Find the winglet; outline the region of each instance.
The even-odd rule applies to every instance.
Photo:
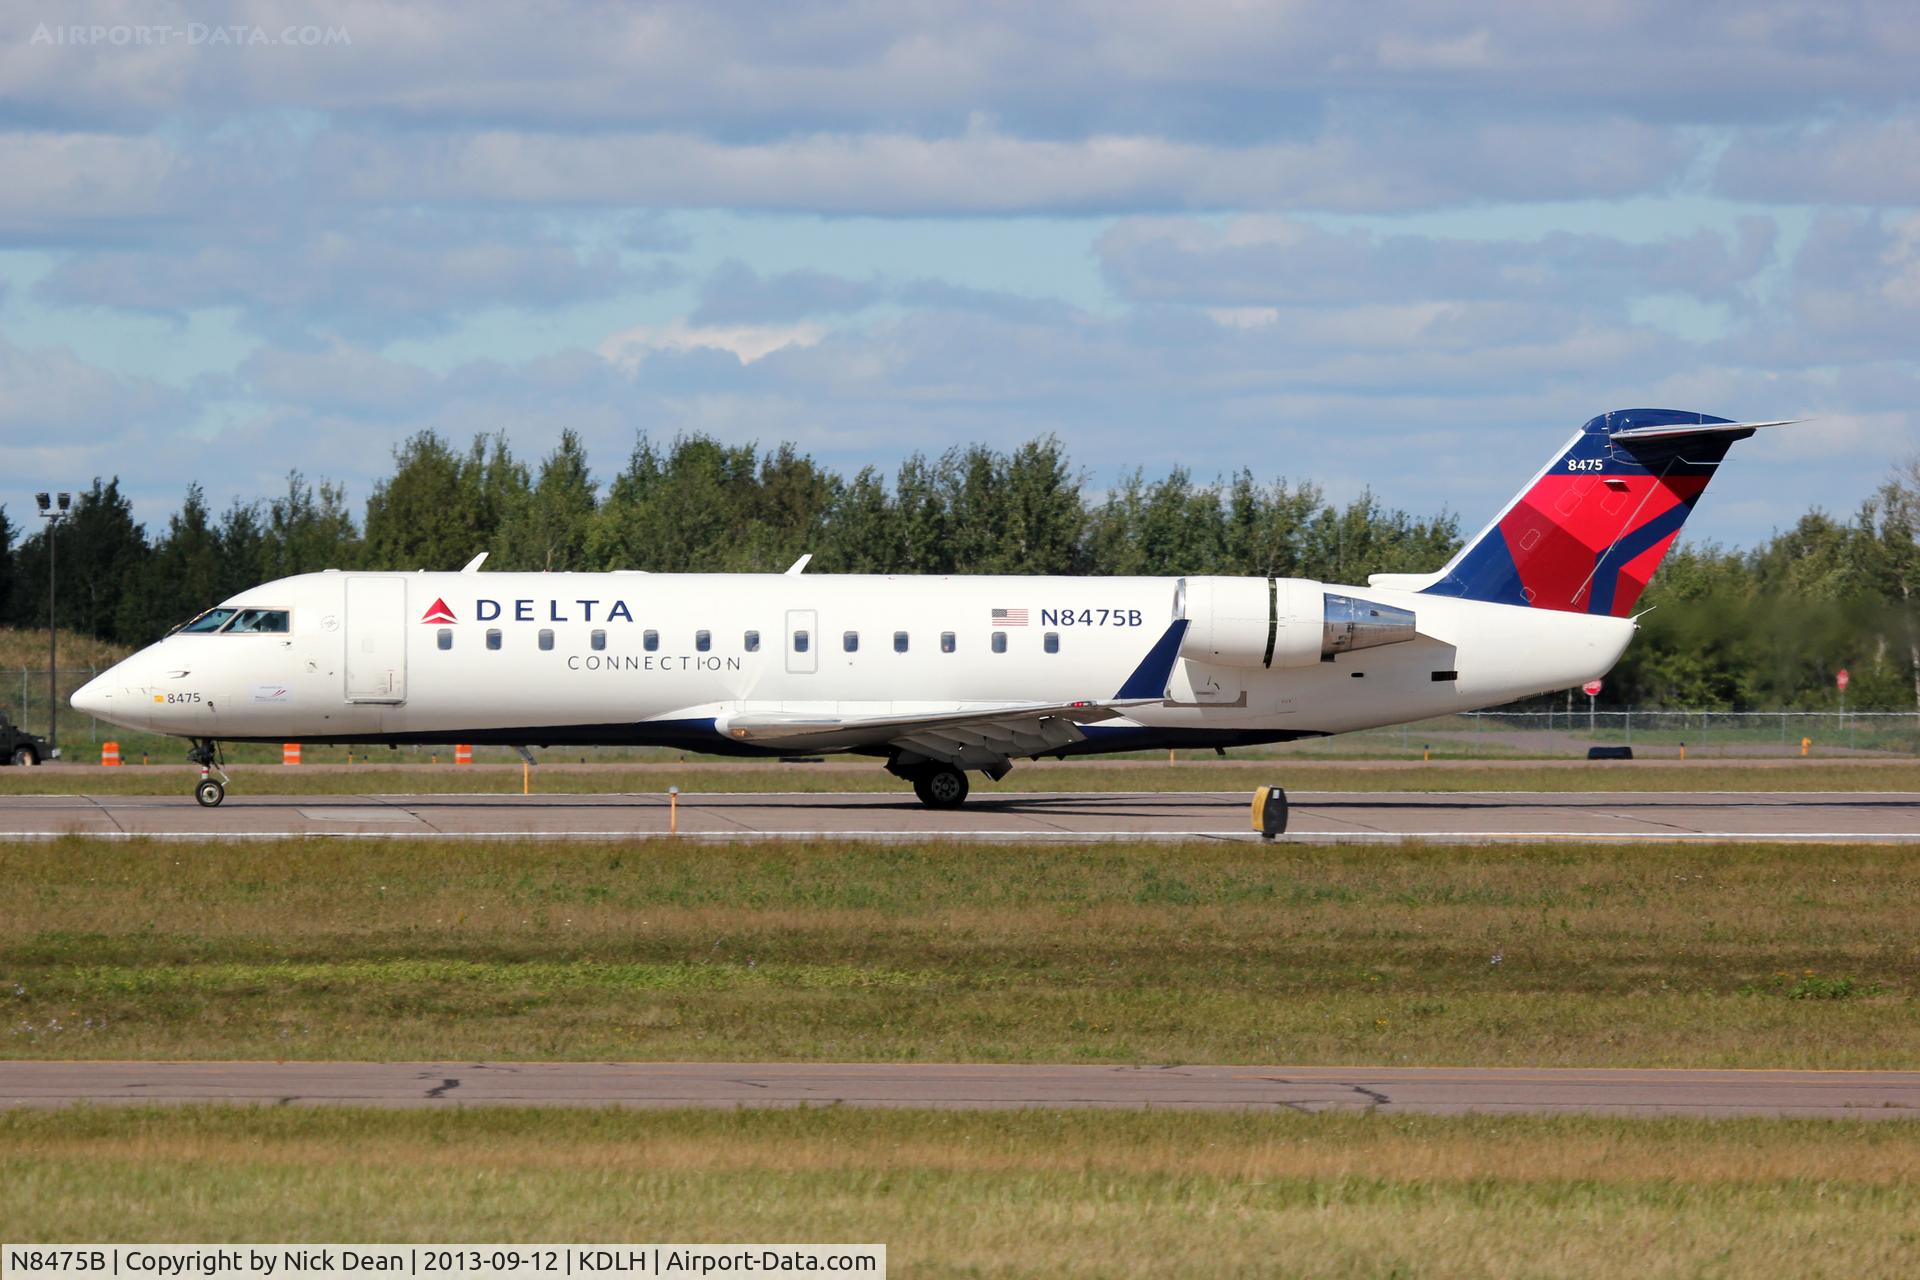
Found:
[[[1113,701],[1156,700],[1164,698],[1171,681],[1173,665],[1177,661],[1188,623],[1187,619],[1175,619],[1114,696]]]

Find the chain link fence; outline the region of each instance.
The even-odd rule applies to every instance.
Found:
[[[1591,746],[1632,746],[1637,757],[1688,757],[1920,756],[1920,712],[1770,712],[1600,711],[1579,708],[1560,710],[1487,710],[1302,742],[1282,748],[1285,753],[1335,757],[1560,758],[1583,756]],[[93,668],[62,668],[57,677],[62,755],[73,762],[97,759],[100,742],[113,739],[172,761],[178,753],[178,743],[121,729],[73,711],[67,699],[98,672]],[[48,682],[45,668],[0,672],[0,703],[19,727],[44,735],[48,727]],[[568,748],[565,755],[629,758],[637,754],[633,748]]]
[[[1561,758],[1581,756],[1592,746],[1631,746],[1638,757],[1849,757],[1920,756],[1920,713],[1767,711],[1747,712],[1501,710],[1495,709],[1428,720],[1405,726],[1347,734],[1295,747],[1308,754],[1417,757],[1430,752],[1434,758]]]
[[[85,760],[88,749],[96,749],[103,732],[110,738],[115,729],[71,709],[71,695],[98,674],[98,668],[60,668],[56,675],[55,686],[59,709],[59,743],[65,758]],[[48,670],[27,668],[6,672],[0,676],[0,706],[15,726],[45,737],[50,729]]]

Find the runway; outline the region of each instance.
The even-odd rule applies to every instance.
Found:
[[[664,794],[230,795],[223,807],[204,809],[182,796],[48,795],[0,797],[0,839],[50,838],[71,834],[187,840],[345,836],[465,839],[526,838],[630,839],[676,835],[688,839],[840,838],[1095,842],[1149,837],[1252,840],[1248,792],[1127,793],[992,792],[983,787],[960,810],[934,811],[897,792],[689,794],[671,812]],[[1427,841],[1454,843],[1553,839],[1595,841],[1688,840],[1920,842],[1920,793],[1688,792],[1295,792],[1287,840],[1316,842]]]
[[[732,1107],[854,1106],[953,1109],[1069,1108],[1428,1113],[1595,1113],[1642,1116],[1728,1116],[1920,1118],[1920,1072],[1874,1072],[1169,1066],[1161,1067],[1053,1065],[578,1063],[60,1062],[0,1061],[0,1107],[49,1108],[77,1104],[225,1103],[412,1107],[515,1106]]]

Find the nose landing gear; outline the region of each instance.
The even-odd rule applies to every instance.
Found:
[[[189,759],[200,765],[200,778],[194,790],[194,798],[203,807],[218,807],[225,797],[225,784],[230,780],[223,769],[217,742],[210,739],[195,739],[188,754]],[[212,777],[217,772],[218,779]]]

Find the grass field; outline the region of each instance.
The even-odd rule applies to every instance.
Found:
[[[999,783],[976,781],[975,797],[1037,791],[1248,791],[1270,781],[1301,791],[1379,792],[1390,791],[1920,791],[1920,761],[1628,762],[1417,762],[1184,760],[1170,764],[1163,760],[1024,762]],[[663,793],[671,785],[689,793],[895,791],[906,795],[911,789],[873,760],[809,764],[695,762],[615,765],[544,764],[532,770],[531,787],[541,793]],[[445,765],[233,766],[234,795],[519,793],[523,784],[519,765]],[[184,765],[112,768],[63,766],[28,769],[0,768],[0,795],[45,794],[181,795],[190,791],[198,770]]]
[[[1105,1113],[443,1111],[210,1109],[0,1113],[0,1235],[11,1241],[885,1241],[894,1276],[1697,1276],[1894,1277],[1920,1272],[1920,1125],[1892,1123]]]
[[[393,840],[184,845],[70,840],[0,846],[0,1055],[12,1057],[753,1059],[1486,1064],[1621,1066],[1911,1067],[1920,1057],[1920,956],[1912,937],[1920,868],[1911,849],[1870,846],[1265,847],[1146,843],[1095,847],[803,843],[733,847],[496,842],[473,846]]]
[[[0,673],[16,674],[23,669],[31,671],[43,688],[49,653],[49,635],[44,626],[45,616],[43,611],[41,618],[43,625],[38,628],[0,627]],[[104,641],[92,636],[62,629],[58,637],[58,653],[61,671],[102,670],[121,661],[133,651],[132,647]],[[7,691],[6,684],[0,681],[0,696]]]

